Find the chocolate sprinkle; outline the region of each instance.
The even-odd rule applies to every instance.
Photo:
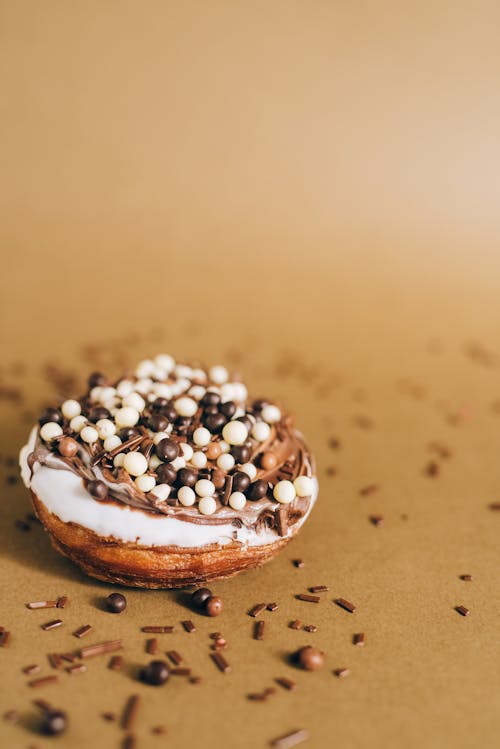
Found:
[[[279,749],[289,749],[305,741],[309,738],[309,734],[303,729],[298,729],[281,736],[271,741],[271,746],[276,747]]]
[[[122,640],[115,640],[113,641],[108,641],[84,648],[80,650],[80,656],[82,659],[96,656],[109,653],[122,648],[123,646]]]
[[[299,621],[301,620],[294,620],[289,623],[289,628],[296,630],[297,630],[301,629],[302,625],[303,624]]]
[[[470,611],[471,610],[467,609],[464,605],[458,605],[460,606],[456,606],[455,609],[457,612],[458,613],[465,617],[469,615]]]
[[[30,687],[35,688],[41,687],[46,685],[58,682],[59,678],[57,675],[48,675],[50,676],[41,677],[37,679],[33,680],[28,683]]]
[[[329,590],[329,586],[325,585],[316,585],[318,586],[313,586],[309,588],[309,592],[314,593],[325,592]]]
[[[461,580],[469,582],[473,581],[473,576],[470,574],[464,574],[460,575],[460,577]]]
[[[347,677],[350,673],[350,669],[343,667],[345,668],[339,668],[334,670],[334,675],[338,678],[343,678]]]
[[[191,620],[184,620],[183,622],[182,620],[182,625],[186,632],[191,633],[197,630],[195,626]]]
[[[123,663],[123,657],[120,655],[116,655],[112,656],[107,667],[111,670],[117,671],[122,669]]]
[[[365,634],[363,633],[355,633],[353,636],[353,644],[359,647],[364,647],[365,643]]]
[[[279,607],[278,603],[274,602],[270,603],[268,603],[266,607],[267,610],[272,612],[276,611]]]
[[[158,641],[156,638],[152,638],[147,640],[146,645],[146,652],[151,655],[153,655],[157,654],[158,650]]]
[[[301,559],[294,559],[293,562],[294,566],[298,568],[302,568],[305,566],[305,562]]]
[[[276,683],[278,684],[285,689],[289,691],[296,689],[297,685],[297,683],[293,680],[287,677],[279,677],[275,679]]]
[[[84,625],[77,630],[73,633],[75,637],[80,638],[86,635],[92,630],[92,626],[90,625]]]
[[[261,620],[255,622],[254,629],[254,639],[259,640],[263,640],[264,636],[265,625],[265,621]]]
[[[312,595],[306,594],[298,594],[294,597],[298,600],[304,601],[306,602],[317,603],[321,600],[319,596]]]
[[[128,730],[132,729],[135,721],[140,701],[139,695],[135,694],[129,697],[126,703],[123,714],[122,719],[122,727],[124,730]]]
[[[248,615],[252,617],[256,617],[262,613],[266,608],[266,604],[264,603],[260,603],[255,605],[248,611]]]
[[[63,621],[59,619],[55,619],[42,625],[41,626],[42,629],[46,631],[62,626],[63,622]]]
[[[334,601],[337,605],[350,613],[354,613],[356,610],[356,606],[350,602],[345,599],[341,598],[338,598],[334,600]]]
[[[31,610],[41,609],[54,608],[58,605],[56,600],[51,600],[49,601],[41,601],[31,602],[25,605],[27,608]]]
[[[179,665],[183,662],[183,658],[182,657],[178,652],[174,650],[169,650],[171,651],[167,651],[166,655],[167,655],[174,665],[178,666]]]
[[[221,652],[214,652],[210,654],[210,655],[215,664],[223,674],[230,672],[231,668],[230,666],[224,657]]]
[[[157,634],[168,633],[172,633],[175,627],[168,625],[165,626],[146,626],[141,628],[141,631],[145,633]]]

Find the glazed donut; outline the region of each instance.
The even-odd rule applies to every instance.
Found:
[[[178,363],[164,353],[151,360],[141,361],[133,373],[113,382],[97,371],[89,377],[86,395],[44,410],[20,454],[21,475],[32,496],[34,509],[56,549],[76,563],[87,574],[104,581],[145,588],[177,588],[225,577],[265,564],[297,534],[314,505],[318,491],[313,458],[290,416],[269,400],[249,400],[246,387],[219,364],[207,370]]]

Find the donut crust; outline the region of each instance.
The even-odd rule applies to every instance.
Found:
[[[53,547],[77,565],[88,575],[102,581],[136,588],[161,589],[182,588],[232,576],[243,570],[256,568],[271,560],[296,534],[298,527],[290,530],[290,534],[271,543],[260,546],[250,546],[235,541],[224,545],[214,544],[202,547],[154,546],[145,546],[98,535],[91,530],[73,522],[64,522],[48,510],[34,492],[30,490],[36,514],[50,538]]]

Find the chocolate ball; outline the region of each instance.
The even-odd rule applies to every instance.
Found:
[[[169,462],[173,461],[178,457],[179,453],[179,449],[178,444],[174,441],[167,438],[163,438],[156,446],[156,453],[159,458],[164,461]]]
[[[253,424],[252,420],[246,415],[239,417],[235,420],[240,422],[243,423],[246,427],[248,432],[250,432],[252,428]]]
[[[233,476],[233,491],[244,492],[247,490],[250,484],[250,478],[247,473],[241,471],[237,471]]]
[[[106,384],[107,380],[106,376],[102,373],[96,371],[91,374],[88,379],[88,384],[91,389],[98,386],[102,386]]]
[[[212,442],[208,444],[205,452],[208,460],[215,460],[221,455],[222,451],[219,442]]]
[[[102,500],[106,498],[108,494],[108,489],[106,485],[103,481],[99,480],[93,480],[88,482],[87,489],[89,492],[95,499]]]
[[[89,410],[88,418],[91,422],[95,423],[101,419],[109,419],[111,415],[108,409],[103,406],[94,406]]]
[[[211,391],[207,391],[203,396],[200,403],[203,407],[207,406],[211,406],[215,405],[216,406],[220,403],[221,399],[220,395],[218,393]]]
[[[191,602],[193,606],[199,609],[203,608],[206,601],[212,596],[212,592],[209,588],[202,587],[193,592],[191,598]]]
[[[158,397],[153,401],[152,406],[153,410],[158,411],[160,411],[168,406],[169,401],[166,398],[162,397]]]
[[[123,442],[125,442],[132,438],[140,435],[141,433],[139,429],[135,427],[128,427],[120,430],[118,435]]]
[[[57,447],[60,454],[64,457],[70,458],[76,455],[78,451],[78,443],[72,437],[65,436],[58,442]]]
[[[166,416],[160,413],[153,413],[148,420],[148,426],[152,431],[157,432],[161,432],[165,431],[168,427],[170,422]]]
[[[178,416],[175,420],[175,424],[177,428],[185,430],[190,426],[192,422],[192,418],[191,417],[183,416]]]
[[[222,414],[218,412],[216,413],[210,413],[203,417],[203,424],[211,433],[215,434],[220,433],[227,421],[226,417]]]
[[[266,452],[261,455],[260,460],[260,466],[265,470],[271,470],[275,468],[277,464],[277,459],[276,455],[272,452]]]
[[[231,447],[231,454],[234,458],[235,462],[241,464],[247,463],[250,459],[252,454],[252,450],[250,446],[246,445],[236,445]]]
[[[268,482],[260,479],[251,484],[246,494],[247,498],[251,501],[257,501],[261,499],[266,496],[268,488]]]
[[[229,419],[233,417],[237,409],[236,404],[232,401],[228,401],[219,405],[219,411],[225,416]]]
[[[220,468],[214,468],[211,475],[211,479],[216,489],[222,489],[225,484],[225,475],[224,471]]]
[[[108,596],[106,600],[108,610],[112,613],[122,613],[125,609],[127,605],[127,601],[124,595],[120,593],[113,593]]]
[[[158,478],[158,483],[163,483],[171,485],[176,481],[177,477],[177,472],[170,463],[162,463],[156,470],[156,474]]]
[[[44,715],[42,725],[42,732],[48,735],[58,735],[62,733],[66,730],[68,723],[67,715],[63,711],[50,709]]]
[[[311,646],[305,646],[300,648],[295,655],[297,662],[300,666],[306,670],[318,670],[324,665],[324,654],[316,648]]]
[[[205,604],[205,610],[208,616],[214,617],[222,613],[223,607],[223,603],[221,598],[217,596],[211,596],[206,599]]]
[[[40,426],[42,426],[46,423],[53,422],[61,425],[63,422],[63,417],[61,412],[55,408],[49,407],[44,410],[40,416],[39,421]]]
[[[267,404],[267,401],[262,399],[256,399],[255,401],[254,399],[252,406],[252,410],[256,413],[260,413],[265,405]]]
[[[177,476],[177,486],[187,486],[191,488],[195,485],[198,478],[198,474],[194,469],[188,468],[183,468],[178,471]]]
[[[142,680],[151,685],[156,686],[163,685],[168,680],[169,674],[169,668],[167,662],[160,660],[153,660],[142,670]]]

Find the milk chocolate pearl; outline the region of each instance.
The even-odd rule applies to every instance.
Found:
[[[203,407],[208,406],[218,405],[222,399],[219,394],[211,391],[207,391],[203,396],[200,402]]]
[[[261,479],[252,483],[249,488],[246,494],[247,498],[251,501],[257,501],[263,498],[267,493],[268,487],[268,483]]]
[[[172,440],[165,438],[160,441],[156,446],[156,454],[161,460],[169,462],[174,460],[178,457],[179,453],[179,448],[177,443]]]
[[[142,670],[142,680],[151,685],[156,686],[162,685],[169,679],[169,669],[167,663],[161,660],[153,660]]]
[[[61,412],[55,408],[49,407],[44,410],[40,416],[39,421],[40,426],[42,426],[46,423],[53,422],[61,425],[63,422],[63,417]]]
[[[183,468],[178,471],[177,476],[177,484],[180,486],[187,486],[193,488],[198,478],[197,472],[190,468]]]
[[[203,421],[204,425],[208,430],[214,434],[218,433],[221,431],[227,420],[223,414],[219,413],[212,413],[214,414],[209,414],[203,417]]]
[[[149,428],[155,432],[161,432],[165,431],[168,427],[170,422],[167,417],[162,414],[158,413],[153,413],[148,420],[148,424]]]
[[[78,451],[78,443],[73,438],[65,436],[58,442],[57,447],[60,454],[64,457],[70,458],[74,456]]]
[[[299,649],[296,654],[296,659],[299,665],[306,670],[318,670],[324,665],[324,654],[316,648],[311,646],[306,646]]]
[[[206,601],[211,597],[212,597],[212,593],[210,589],[203,587],[198,589],[192,594],[191,599],[193,606],[200,609],[204,607]]]
[[[45,713],[42,724],[42,732],[48,735],[58,735],[62,733],[66,730],[68,722],[66,713],[60,710],[53,710],[51,709]]]
[[[222,451],[220,446],[218,442],[210,442],[206,449],[206,455],[208,460],[215,460],[221,455]]]
[[[229,419],[233,417],[236,412],[236,404],[232,401],[227,401],[227,402],[220,404],[219,407],[220,412]]]
[[[250,478],[247,473],[241,471],[237,471],[233,476],[233,491],[244,492],[247,490],[250,484]]]
[[[219,468],[214,468],[212,472],[211,479],[216,489],[222,489],[225,484],[225,474],[223,470]]]
[[[119,593],[113,593],[108,596],[106,600],[108,610],[112,613],[122,613],[125,609],[127,605],[127,601],[124,595]]]
[[[220,597],[215,596],[211,596],[206,599],[205,604],[205,610],[208,616],[214,617],[222,613],[223,607],[223,603]]]
[[[88,417],[91,422],[95,423],[101,419],[109,419],[111,415],[108,409],[102,406],[93,406],[90,410]]]
[[[102,373],[96,371],[91,374],[88,379],[88,384],[91,389],[98,386],[102,386],[106,384],[107,380],[106,376]]]
[[[237,445],[231,447],[231,454],[234,458],[236,463],[242,464],[247,463],[250,459],[252,453],[252,449],[247,445]]]
[[[95,498],[101,500],[106,498],[108,494],[108,490],[106,485],[103,481],[99,480],[95,480],[88,482],[87,487],[90,494]]]
[[[176,481],[177,477],[177,472],[171,465],[167,463],[162,463],[156,470],[156,474],[158,478],[158,483],[163,483],[171,485]]]
[[[275,454],[271,452],[266,452],[261,455],[260,462],[261,467],[265,470],[271,470],[275,468],[277,464],[277,458]]]

